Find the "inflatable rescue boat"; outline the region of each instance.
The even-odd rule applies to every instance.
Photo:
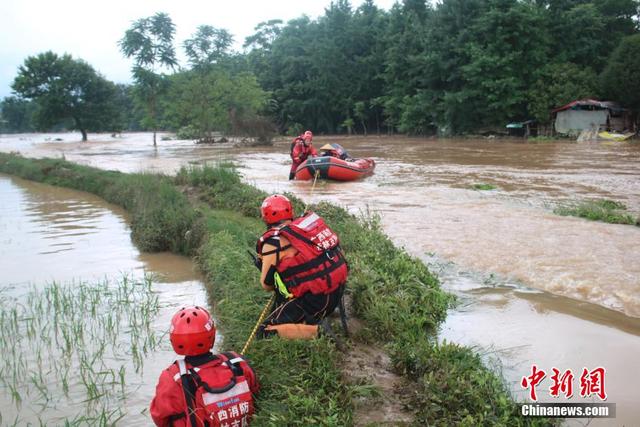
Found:
[[[349,181],[356,180],[373,173],[375,166],[374,160],[369,158],[353,159],[342,159],[331,156],[322,156],[318,157],[309,158],[298,167],[295,174],[295,179],[300,180],[311,180],[318,174],[318,179],[328,179],[340,181]]]

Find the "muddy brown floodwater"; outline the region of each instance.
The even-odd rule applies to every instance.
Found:
[[[637,358],[640,353],[640,227],[606,224],[552,214],[554,206],[572,201],[605,198],[623,202],[634,216],[640,215],[640,143],[571,143],[564,141],[537,144],[505,140],[438,140],[382,137],[316,138],[315,145],[338,141],[355,157],[373,157],[378,165],[374,175],[356,183],[319,182],[313,190],[310,182],[288,182],[288,141],[280,141],[272,147],[235,147],[230,144],[202,146],[186,141],[161,141],[155,150],[148,134],[132,134],[117,138],[97,135],[89,137],[95,142],[79,143],[76,134],[0,136],[1,151],[19,151],[29,156],[64,156],[70,160],[107,169],[172,173],[184,164],[236,160],[245,181],[268,191],[291,192],[307,201],[329,200],[357,213],[369,210],[380,215],[384,229],[395,242],[429,264],[440,275],[444,288],[460,296],[461,305],[451,310],[439,336],[444,339],[476,347],[490,365],[503,374],[514,396],[524,399],[525,392],[519,385],[521,377],[530,374],[532,363],[546,371],[572,369],[578,389],[581,370],[605,366],[608,402],[618,404],[616,420],[599,420],[591,425],[633,425],[640,417]],[[538,388],[542,400],[548,400],[549,378]],[[497,189],[489,191],[472,190],[473,184],[493,184]],[[589,401],[578,396],[571,401]]]

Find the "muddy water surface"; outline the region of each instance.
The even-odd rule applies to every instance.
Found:
[[[478,347],[488,357],[494,355],[514,393],[522,397],[519,379],[530,372],[532,362],[549,372],[554,367],[580,372],[582,367],[606,367],[609,401],[618,403],[618,419],[603,422],[607,425],[633,425],[640,417],[640,393],[635,386],[640,380],[636,359],[640,351],[640,264],[636,261],[640,250],[640,227],[613,225],[553,215],[553,206],[575,200],[606,198],[624,202],[635,216],[640,214],[640,144],[618,143],[577,144],[564,142],[534,144],[517,141],[476,140],[446,141],[400,138],[317,138],[316,145],[337,141],[344,145],[354,157],[373,157],[378,164],[374,175],[360,182],[343,183],[288,182],[288,141],[266,148],[240,148],[227,144],[201,147],[186,141],[164,141],[154,150],[149,134],[135,134],[117,138],[93,135],[94,142],[80,143],[76,135],[26,135],[0,138],[0,151],[20,151],[30,156],[64,156],[70,160],[101,167],[130,171],[149,170],[172,173],[183,164],[230,159],[238,160],[246,181],[269,191],[290,191],[308,201],[330,200],[356,212],[369,209],[381,215],[382,223],[389,235],[411,253],[433,263],[433,253],[445,287],[459,295],[464,304],[452,311],[442,331],[442,338]],[[476,191],[470,188],[479,182],[497,186],[495,191]],[[58,136],[64,141],[51,141]]]
[[[143,356],[142,371],[136,372],[128,354],[121,354],[109,360],[100,361],[100,366],[125,366],[127,377],[126,399],[111,408],[120,408],[126,415],[127,425],[149,425],[148,407],[160,372],[176,358],[170,347],[166,334],[171,316],[179,306],[190,304],[207,305],[207,299],[200,276],[189,259],[169,254],[142,254],[131,243],[126,214],[120,209],[90,194],[30,182],[0,174],[0,283],[3,311],[11,309],[6,305],[11,298],[22,304],[29,305],[27,293],[32,289],[41,289],[53,282],[78,286],[82,283],[116,286],[124,275],[133,280],[142,278],[145,272],[153,275],[153,290],[159,298],[159,312],[152,325],[162,342],[160,349]],[[3,387],[0,396],[0,414],[3,423],[17,420],[17,426],[45,421],[50,425],[60,425],[65,418],[73,419],[79,412],[77,405],[87,397],[76,373],[70,378],[68,395],[72,401],[57,401],[62,395],[46,401],[41,398],[35,386],[27,393],[21,389],[22,405],[13,404],[8,387]],[[30,370],[38,363],[35,354],[21,354]],[[43,384],[44,388],[56,389],[60,384]],[[4,350],[1,359],[10,355]],[[45,372],[53,366],[43,366]]]

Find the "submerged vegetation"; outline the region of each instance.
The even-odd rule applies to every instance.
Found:
[[[34,420],[24,418],[36,413],[39,424],[53,423],[60,425],[114,425],[126,415],[123,406],[141,378],[144,358],[158,349],[162,340],[152,323],[158,311],[158,296],[152,291],[150,278],[135,281],[125,277],[116,283],[75,283],[63,285],[54,283],[45,287],[33,287],[24,295],[15,295],[16,291],[7,288],[0,290],[0,301],[4,309],[0,312],[0,346],[3,350],[0,354],[0,380],[15,406],[0,421],[20,425]]]
[[[548,420],[519,418],[517,405],[511,398],[502,380],[482,365],[480,357],[467,348],[435,341],[435,333],[454,299],[440,289],[438,281],[421,262],[395,246],[381,230],[376,215],[366,214],[359,218],[333,205],[322,203],[309,207],[324,216],[340,236],[351,270],[348,289],[355,313],[365,325],[352,339],[351,346],[360,343],[377,344],[388,351],[396,371],[408,378],[409,388],[402,392],[412,400],[408,407],[418,425],[545,425]],[[163,185],[150,194],[176,204],[171,216],[159,216],[169,222],[162,227],[148,226],[147,241],[159,239],[155,234],[165,235],[164,229],[195,233],[198,240],[191,240],[174,231],[170,236],[181,243],[169,247],[178,249],[187,247],[207,277],[207,289],[214,302],[216,316],[225,335],[224,348],[240,349],[249,335],[261,310],[270,296],[258,286],[258,274],[245,251],[253,250],[256,238],[264,229],[258,209],[265,193],[243,183],[231,165],[222,164],[215,167],[194,167],[182,169],[175,178],[155,176],[153,182]],[[372,397],[371,384],[347,384],[343,379],[340,362],[350,354],[339,352],[331,341],[324,339],[296,342],[271,339],[254,341],[247,353],[259,374],[262,390],[258,398],[257,425],[352,425],[355,402]],[[148,186],[149,175],[134,174],[128,175],[101,171],[58,160],[28,160],[17,156],[1,154],[0,171],[55,184],[111,195],[111,200],[138,210],[138,204],[128,198],[139,196],[134,188],[141,182]],[[160,202],[149,202],[147,216],[157,218],[153,210],[166,208]],[[98,182],[105,188],[118,188],[119,196],[103,192],[94,185]],[[292,196],[296,212],[302,212],[306,205]],[[177,214],[183,214],[190,219],[187,225]]]
[[[483,183],[475,183],[477,184],[473,184],[472,187],[475,190],[493,190],[497,188],[495,185]]]
[[[640,218],[635,218],[630,214],[626,212],[627,208],[623,203],[605,199],[586,201],[568,206],[561,206],[554,209],[554,213],[565,216],[574,216],[584,218],[595,221],[600,221],[615,224],[627,224],[640,226]]]

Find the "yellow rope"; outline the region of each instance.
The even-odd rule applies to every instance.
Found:
[[[241,352],[244,355],[253,339],[254,339],[258,329],[260,325],[263,321],[266,316],[269,309],[275,297],[275,289],[274,292],[262,311],[257,322],[254,327],[250,335]]]
[[[314,191],[317,180],[320,174],[320,171],[318,170],[315,171],[314,179],[312,187],[310,194],[310,198],[312,196]]]

